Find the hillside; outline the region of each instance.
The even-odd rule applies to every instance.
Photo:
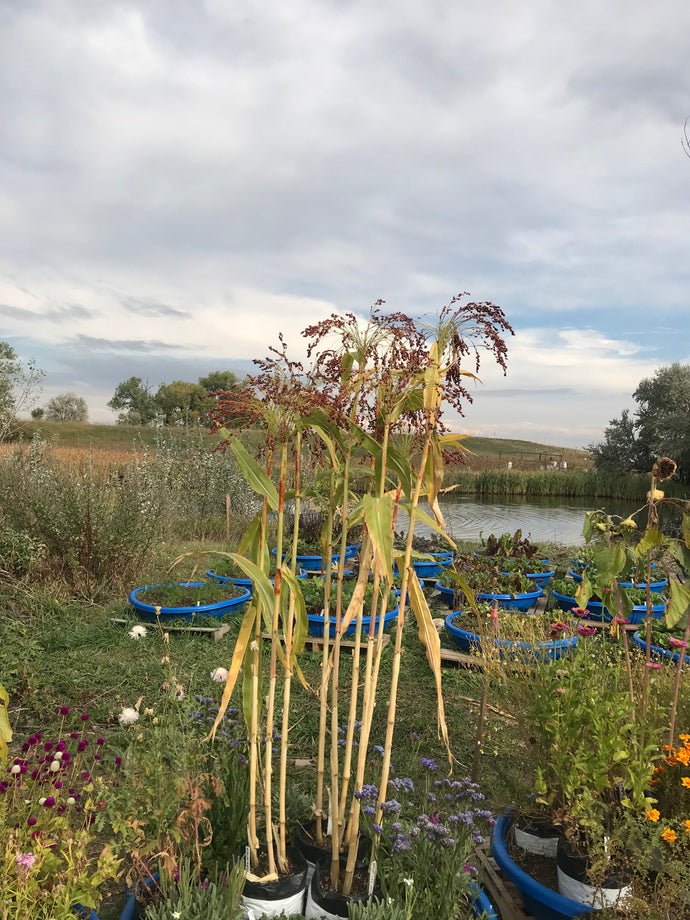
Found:
[[[107,460],[109,454],[114,462],[121,462],[128,454],[154,448],[159,438],[198,443],[200,438],[211,447],[218,441],[204,430],[159,429],[143,426],[127,426],[96,424],[47,422],[42,420],[22,423],[22,439],[27,442],[37,433],[54,444],[57,453],[75,458],[90,451],[103,455],[102,459]],[[592,468],[591,455],[585,451],[524,440],[477,437],[470,437],[464,443],[471,453],[466,456],[465,468],[474,471],[489,469],[505,469],[510,461],[514,470],[537,470],[550,464],[565,462],[569,470]],[[1,445],[4,451],[11,449],[11,445]]]

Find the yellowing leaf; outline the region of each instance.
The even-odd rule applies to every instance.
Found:
[[[437,715],[439,735],[443,740],[447,750],[449,761],[452,765],[453,759],[450,749],[442,689],[441,652],[439,635],[435,627],[422,589],[412,567],[408,567],[410,605],[415,615],[418,627],[420,640],[425,647],[426,655],[434,677],[437,695]]]

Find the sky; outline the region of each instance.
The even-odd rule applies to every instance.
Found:
[[[600,439],[608,422],[629,407],[638,382],[673,361],[690,362],[690,162],[680,142],[690,109],[690,4],[685,0],[521,0],[485,0],[480,5],[447,0],[129,0],[0,0],[0,338],[46,371],[40,401],[72,391],[87,399],[91,422],[116,421],[107,404],[119,382],[135,375],[153,387],[230,368],[242,377],[283,333],[295,358],[302,353],[301,329],[336,311],[366,316],[375,300],[419,318],[433,316],[458,292],[501,305],[513,329],[505,378],[486,355],[463,418],[448,419],[457,431],[581,448]]]

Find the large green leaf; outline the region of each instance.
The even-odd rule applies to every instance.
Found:
[[[670,596],[666,607],[665,616],[666,625],[670,628],[674,627],[682,620],[690,605],[690,584],[686,583],[680,583],[674,579],[670,579],[668,587]]]
[[[385,571],[387,583],[392,583],[393,579],[392,562],[393,535],[392,518],[392,511],[393,503],[390,495],[377,498],[367,495],[363,499],[364,510],[367,527],[375,550],[379,557],[380,563]]]
[[[661,533],[657,527],[648,527],[636,547],[636,553],[639,558],[643,558],[646,554],[648,550],[652,549],[662,543],[663,537]]]
[[[257,612],[255,603],[250,603],[244,614],[238,637],[236,641],[232,659],[222,696],[221,703],[218,713],[210,732],[209,737],[214,738],[217,730],[229,705],[236,681],[248,650],[253,633]]]
[[[391,469],[398,479],[406,496],[411,498],[412,480],[412,473],[409,461],[399,450],[389,443],[388,450],[388,463]]]
[[[247,483],[253,491],[267,499],[271,510],[277,510],[279,505],[277,489],[265,471],[260,465],[247,451],[239,440],[233,439],[230,443],[238,465]]]
[[[306,640],[308,629],[308,623],[305,602],[302,593],[299,580],[289,568],[284,566],[282,569],[283,576],[287,583],[293,595],[294,601],[294,624],[292,640],[292,647],[290,659],[290,664],[293,665],[296,657],[303,651]]]
[[[228,557],[233,560],[252,581],[256,598],[261,606],[264,623],[270,632],[274,599],[274,587],[267,575],[252,561],[237,553],[228,553]]]
[[[598,543],[593,550],[593,560],[596,565],[597,573],[597,587],[602,588],[610,585],[614,578],[618,577],[625,567],[626,561],[626,553],[624,547],[619,544],[608,546],[603,543]]]

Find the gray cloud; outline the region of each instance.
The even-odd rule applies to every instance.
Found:
[[[145,354],[152,352],[172,352],[184,350],[184,346],[167,343],[161,340],[119,340],[93,337],[79,334],[65,345],[79,351],[96,352],[106,351]]]

